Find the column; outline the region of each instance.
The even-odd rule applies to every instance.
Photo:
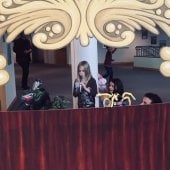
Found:
[[[85,47],[81,46],[80,41],[76,39],[74,39],[71,43],[71,57],[70,55],[71,59],[72,77],[72,88],[73,86],[74,81],[77,76],[77,66],[80,61],[87,60],[90,65],[92,75],[96,80],[97,83],[98,81],[98,61],[97,44],[97,40],[95,38],[91,38],[90,41],[89,45]],[[77,108],[77,98],[73,97],[73,108]],[[96,107],[98,107],[98,99],[96,96]]]

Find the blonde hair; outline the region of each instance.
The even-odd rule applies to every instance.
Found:
[[[81,66],[84,68],[85,75],[87,79],[87,81],[92,77],[89,63],[86,61],[82,61],[78,64],[77,69],[77,75],[78,79],[80,79],[79,70]]]

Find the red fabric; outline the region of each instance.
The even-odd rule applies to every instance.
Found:
[[[170,104],[156,104],[158,105],[138,106],[132,106],[108,108],[69,110],[61,110],[21,112],[0,112],[0,169],[3,170],[170,170]]]

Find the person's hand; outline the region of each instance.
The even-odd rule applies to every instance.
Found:
[[[32,49],[28,49],[30,50],[25,50],[24,53],[27,54],[32,52]]]
[[[80,88],[80,83],[78,79],[76,79],[75,82],[75,88]]]
[[[115,60],[112,60],[111,63],[113,64]]]
[[[81,88],[82,88],[86,91],[90,93],[90,87],[86,87],[86,84],[82,82],[80,82],[80,84]]]
[[[80,82],[80,85],[85,89],[86,88],[86,84],[82,82]]]

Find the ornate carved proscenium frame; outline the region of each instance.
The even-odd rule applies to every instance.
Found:
[[[88,46],[91,37],[95,37],[99,41],[105,45],[117,47],[121,47],[129,45],[135,39],[135,30],[141,30],[143,28],[155,34],[159,34],[159,30],[158,27],[164,31],[170,37],[170,0],[0,0],[0,35],[3,35],[7,30],[8,36],[6,41],[11,42],[16,38],[18,34],[24,31],[25,34],[33,34],[32,39],[35,46],[42,49],[58,49],[65,46],[75,38],[79,38],[82,46]],[[168,60],[170,60],[169,56]]]

